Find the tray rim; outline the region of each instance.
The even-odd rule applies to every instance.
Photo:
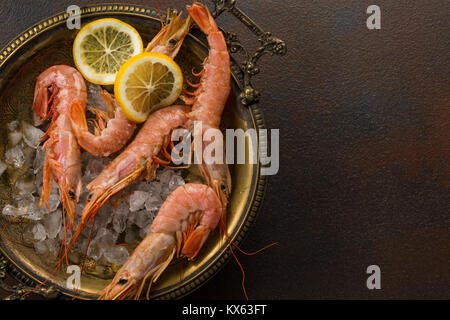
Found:
[[[26,44],[47,31],[66,22],[69,16],[65,11],[50,16],[36,23],[18,35],[0,50],[0,70]],[[196,290],[219,271],[231,258],[230,245],[228,244],[223,252],[218,254],[205,268],[203,272],[196,275],[187,283],[172,290],[169,289],[156,297],[158,299],[179,299]],[[249,204],[244,214],[241,224],[236,227],[237,231],[231,240],[238,245],[248,234],[249,229],[253,225],[264,198],[267,182],[267,176],[261,175],[261,165],[259,160],[256,165],[256,183],[251,194],[249,194]],[[107,3],[80,7],[80,13],[82,17],[90,17],[111,14],[124,15],[159,21],[157,9],[145,6],[120,3]],[[5,270],[20,283],[15,290],[23,290],[22,285],[34,286],[42,284],[42,281],[19,266],[0,245],[0,271]],[[250,117],[256,130],[266,129],[262,110],[256,103],[248,106]],[[241,92],[244,85],[244,80],[241,70],[235,61],[231,59],[231,73]],[[46,289],[35,293],[45,296],[53,295],[53,290]],[[56,292],[69,297],[76,297],[66,291],[55,288]],[[191,38],[203,47],[208,48],[201,40],[189,33]],[[259,151],[260,140],[258,134],[256,145]],[[3,279],[0,274],[0,285]]]

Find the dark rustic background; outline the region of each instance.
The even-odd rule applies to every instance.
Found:
[[[283,57],[264,57],[261,61],[262,72],[253,83],[262,91],[261,102],[269,128],[279,128],[281,136],[281,163],[278,175],[271,177],[265,201],[256,223],[242,247],[251,252],[275,240],[280,245],[255,256],[238,256],[246,271],[246,289],[251,299],[370,298],[450,298],[450,223],[449,219],[450,151],[450,2],[446,0],[375,0],[308,1],[288,0],[238,0],[238,5],[265,29],[287,41],[288,53]],[[68,5],[102,3],[108,1],[40,0],[3,0],[0,9],[1,32],[0,46],[40,19],[66,9]],[[242,299],[240,268],[231,261],[220,273],[189,297],[193,299]],[[217,22],[228,30],[237,31],[250,46],[256,47],[254,37],[231,17],[221,16]],[[366,288],[366,267],[373,264],[380,265],[382,274],[381,290],[371,291]],[[366,29],[366,8],[372,4],[380,5],[382,12],[382,30]],[[160,0],[162,9],[169,7],[182,8],[189,0]],[[155,0],[128,0],[132,3],[156,7]]]

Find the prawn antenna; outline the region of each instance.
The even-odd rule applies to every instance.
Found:
[[[162,18],[161,12],[160,11],[159,0],[156,0],[157,9],[158,13],[160,19],[161,27],[164,27],[164,22]]]
[[[248,296],[245,287],[245,271],[242,265],[233,250],[233,246],[234,247],[240,252],[244,254],[249,256],[254,255],[263,251],[275,245],[278,245],[278,242],[275,242],[268,245],[256,251],[248,253],[243,250],[229,238],[227,231],[226,226],[223,219],[223,215],[221,215],[220,220],[220,233],[225,235],[225,237],[229,245],[229,249],[235,260],[241,270],[242,274],[242,287],[246,300],[248,300]]]

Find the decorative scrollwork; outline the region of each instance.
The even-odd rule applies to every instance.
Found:
[[[21,282],[16,285],[9,286],[6,282],[6,278],[7,274],[13,274],[12,270],[7,269],[15,268],[8,262],[9,261],[0,254],[0,287],[11,294],[3,299],[6,300],[23,300],[25,296],[23,295],[28,292],[32,292],[43,297],[47,299],[54,299],[58,297],[60,293],[53,286],[48,287],[42,286],[38,287],[34,287],[28,286]]]
[[[236,0],[219,0],[215,1],[213,0],[216,6],[215,9],[212,14],[214,18],[215,18],[225,11],[231,11],[234,6],[236,2]]]
[[[247,106],[259,102],[260,93],[255,89],[251,83],[251,78],[259,73],[260,69],[257,64],[259,59],[266,53],[271,54],[284,55],[287,50],[286,43],[282,40],[273,36],[270,32],[266,32],[260,27],[241,10],[236,5],[236,0],[211,0],[216,5],[213,14],[215,18],[226,11],[231,13],[254,33],[258,38],[259,48],[251,55],[240,42],[236,33],[224,31],[225,38],[230,52],[234,54],[239,52],[244,55],[244,59],[241,65],[241,69],[244,79],[244,85],[240,96],[242,104]]]

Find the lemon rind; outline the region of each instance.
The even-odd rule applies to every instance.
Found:
[[[181,70],[177,63],[173,59],[166,55],[159,53],[145,52],[131,58],[124,64],[122,66],[117,74],[114,87],[115,97],[124,114],[132,121],[140,123],[145,121],[148,117],[151,111],[173,104],[177,99],[181,93],[183,84],[183,75]],[[175,93],[171,95],[159,103],[156,107],[150,108],[147,113],[136,112],[131,108],[127,107],[128,104],[124,98],[125,94],[125,87],[121,86],[123,82],[124,77],[128,78],[127,76],[132,73],[139,64],[139,62],[144,62],[144,60],[151,60],[152,63],[158,62],[162,63],[170,68],[170,70],[175,71],[176,73],[174,85],[177,89]]]
[[[88,81],[98,85],[109,85],[114,84],[117,73],[114,75],[110,75],[111,78],[105,81],[105,74],[93,74],[89,71],[89,67],[85,68],[82,64],[80,54],[81,50],[80,46],[84,37],[88,34],[89,29],[93,29],[93,27],[98,27],[102,24],[107,25],[111,25],[112,24],[121,26],[120,30],[124,31],[125,28],[132,31],[128,33],[132,36],[133,43],[138,43],[139,45],[138,51],[133,55],[135,56],[143,52],[143,42],[137,30],[132,26],[118,19],[112,18],[106,18],[93,21],[87,24],[81,28],[76,37],[74,41],[73,50],[73,54],[74,62],[76,67]]]

